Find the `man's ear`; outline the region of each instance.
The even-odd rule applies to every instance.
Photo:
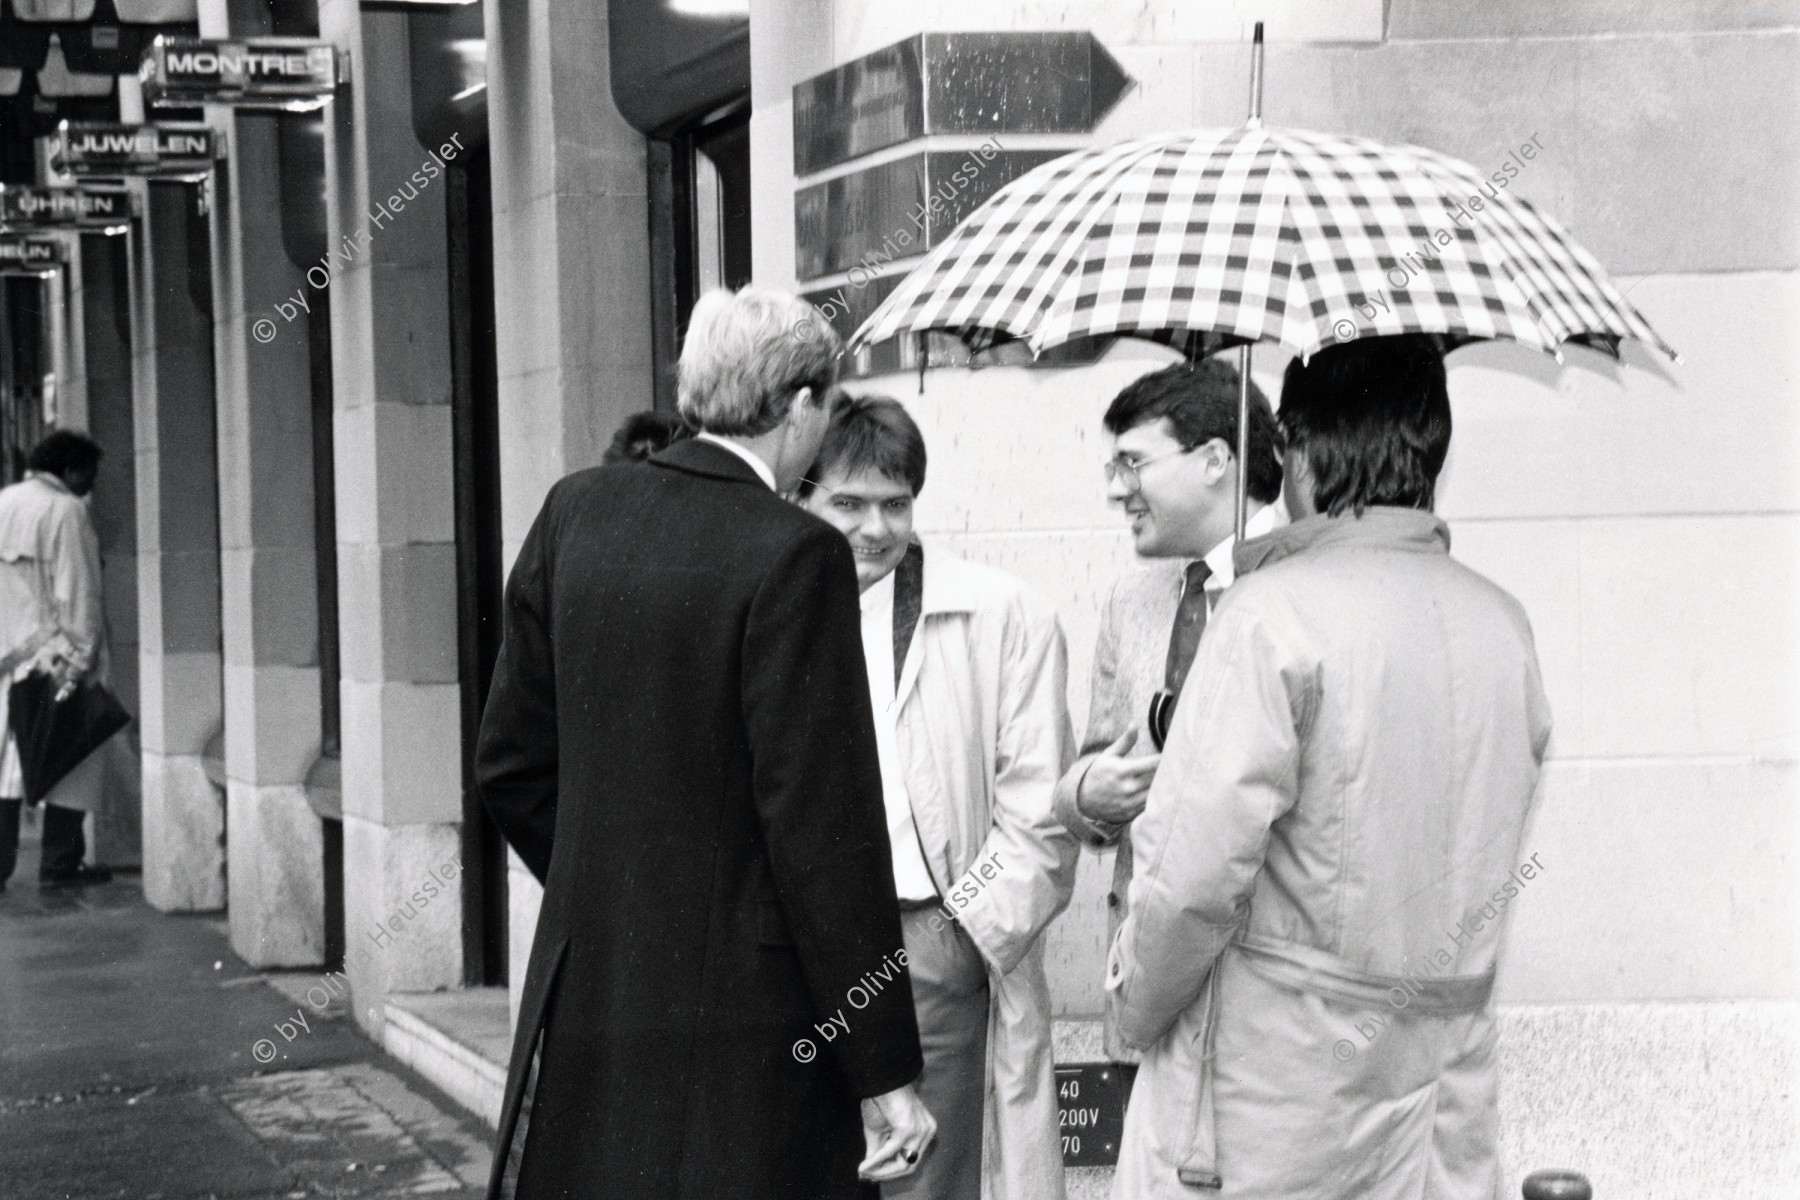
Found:
[[[1223,439],[1215,438],[1203,446],[1199,451],[1207,461],[1207,469],[1210,485],[1218,486],[1229,478],[1235,457]]]

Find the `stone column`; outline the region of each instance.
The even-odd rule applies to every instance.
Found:
[[[320,32],[348,53],[352,79],[327,111],[327,179],[334,388],[342,711],[346,962],[361,1025],[379,1036],[386,992],[435,990],[462,984],[460,857],[461,778],[445,167],[466,148],[460,139],[427,149],[413,135],[406,15],[364,12],[354,0],[328,0],[320,5]]]
[[[597,463],[612,431],[628,412],[651,407],[653,395],[645,141],[618,114],[611,101],[607,4],[572,5],[543,0],[486,0],[489,123],[493,186],[496,329],[504,535],[508,562],[514,556],[549,487],[565,473]],[[509,963],[515,1004],[528,957],[541,892],[515,858],[509,881],[511,916]]]
[[[223,729],[217,461],[211,316],[196,302],[195,273],[204,268],[207,247],[195,242],[189,211],[200,203],[199,188],[179,183],[150,183],[145,189],[144,235],[136,240],[133,270],[139,639],[143,812],[143,887],[148,902],[162,911],[211,911],[225,906],[224,793],[207,775],[206,750]]]
[[[281,308],[307,289],[302,273],[285,256],[280,221],[280,180],[274,115],[240,113],[210,105],[206,115],[228,148],[213,177],[214,340],[218,428],[222,640],[223,644],[230,934],[234,950],[253,966],[300,966],[321,963],[324,954],[323,841],[321,822],[307,800],[304,782],[322,747],[309,361],[304,323],[288,323]],[[203,36],[266,33],[254,20],[228,21],[224,0],[205,0],[200,7]]]
[[[136,504],[127,246],[124,236],[84,235],[81,240],[79,297],[81,339],[77,352],[84,368],[85,412],[80,426],[107,451],[90,505],[100,542],[103,570],[102,598],[109,644],[108,684],[128,710],[138,713],[138,657]],[[140,810],[136,731],[128,729],[103,749],[107,772],[106,803],[90,822],[91,858],[104,865],[127,866],[140,863]]]

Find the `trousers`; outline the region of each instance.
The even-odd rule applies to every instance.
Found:
[[[912,1175],[881,1185],[882,1200],[980,1200],[985,1097],[987,1090],[988,980],[986,966],[977,948],[955,920],[945,921],[939,908],[902,911],[902,928],[925,1067],[915,1087],[921,1100],[937,1122],[937,1137]]]
[[[85,813],[46,803],[43,807],[43,832],[39,873],[41,877],[67,873],[81,866],[87,852],[83,823]],[[0,887],[9,880],[16,866],[23,801],[18,799],[0,799]]]

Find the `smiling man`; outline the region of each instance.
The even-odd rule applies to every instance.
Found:
[[[844,533],[853,551],[862,601],[862,631],[906,955],[925,1060],[918,1093],[938,1123],[938,1139],[910,1178],[881,1185],[887,1200],[1060,1200],[1064,1193],[1041,932],[1068,902],[1079,848],[1053,814],[1053,788],[1074,751],[1066,700],[1066,649],[1055,615],[1041,599],[1011,576],[951,556],[913,537],[913,504],[925,481],[926,447],[916,424],[897,402],[879,398],[841,398],[815,464],[798,488],[802,505]]]
[[[1136,379],[1115,398],[1102,419],[1114,452],[1105,464],[1108,499],[1121,505],[1130,523],[1136,553],[1149,562],[1116,581],[1104,605],[1093,667],[1089,724],[1080,757],[1064,775],[1056,794],[1056,812],[1070,832],[1096,849],[1118,846],[1109,905],[1109,941],[1123,919],[1132,870],[1130,839],[1122,836],[1142,810],[1160,758],[1159,749],[1213,604],[1233,579],[1238,372],[1214,358],[1192,365],[1180,363]],[[1280,437],[1267,399],[1251,385],[1248,537],[1272,531],[1281,520],[1274,503],[1281,489]],[[1109,1021],[1105,1029],[1106,1051],[1118,1061],[1137,1061]]]

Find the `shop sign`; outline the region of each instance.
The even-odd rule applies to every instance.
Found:
[[[0,227],[65,228],[99,231],[124,228],[134,214],[130,194],[122,189],[104,189],[80,187],[46,187],[0,183]]]
[[[191,178],[204,175],[211,169],[215,155],[214,130],[199,124],[155,124],[137,125],[63,122],[51,139],[51,167],[71,175],[112,177],[131,176]]]
[[[322,106],[331,99],[338,77],[337,50],[333,44],[315,39],[265,37],[223,40],[164,36],[158,36],[146,51],[139,73],[146,102],[162,106],[190,106],[209,103],[283,111],[308,111]]]
[[[0,238],[0,273],[11,275],[44,275],[59,266],[65,259],[63,244],[53,239]]]

